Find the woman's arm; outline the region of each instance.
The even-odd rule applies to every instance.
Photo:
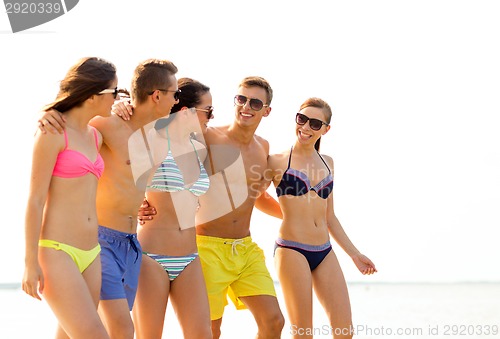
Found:
[[[352,259],[359,270],[363,274],[372,274],[378,271],[372,261],[364,255],[356,248],[347,235],[335,214],[334,210],[333,191],[327,199],[327,222],[330,234],[339,245]],[[324,158],[327,162],[333,174],[333,159],[325,155]]]
[[[43,211],[47,198],[53,170],[59,152],[64,146],[64,142],[62,136],[54,134],[45,134],[38,132],[35,137],[32,160],[32,167],[28,200],[25,218],[25,270],[22,285],[23,290],[28,294],[37,299],[41,300],[37,290],[43,294],[44,282],[43,274],[38,261],[38,243],[40,235],[42,221]]]

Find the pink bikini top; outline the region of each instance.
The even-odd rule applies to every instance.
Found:
[[[55,166],[52,175],[57,177],[70,178],[80,177],[90,173],[94,174],[99,179],[103,172],[104,168],[104,162],[100,154],[98,152],[95,162],[91,162],[87,157],[80,152],[74,150],[68,149],[68,140],[66,131],[64,131],[65,143],[66,145],[64,150],[58,154]],[[98,150],[98,139],[96,130],[93,128],[94,135],[95,137],[96,147]]]

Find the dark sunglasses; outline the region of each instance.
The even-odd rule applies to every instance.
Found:
[[[208,109],[196,108],[195,108],[197,111],[201,111],[205,113],[207,117],[207,119],[211,119],[213,116],[213,110],[214,110],[213,106],[208,106]]]
[[[240,106],[244,106],[248,101],[250,104],[250,108],[255,111],[260,111],[263,107],[267,107],[269,105],[265,105],[261,100],[254,98],[247,98],[246,96],[242,95],[237,95],[234,97],[234,101],[235,105]]]
[[[118,98],[118,94],[120,90],[119,91],[118,87],[113,88],[115,89],[105,89],[98,93],[99,94],[106,94],[108,93],[113,94],[113,98],[116,99]]]
[[[311,129],[317,131],[321,129],[323,125],[328,126],[328,124],[318,119],[312,118],[310,118],[303,114],[299,113],[296,114],[296,118],[295,120],[297,124],[302,126],[303,125],[308,121],[309,121],[309,125]]]
[[[174,100],[179,100],[180,95],[181,91],[180,89],[176,90],[177,91],[171,90],[161,89],[157,89],[158,91],[167,92],[173,92],[174,94],[173,93]],[[148,95],[151,95],[156,91],[154,90],[150,92],[149,91]]]

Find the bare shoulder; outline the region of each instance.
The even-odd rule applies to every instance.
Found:
[[[97,116],[92,119],[89,124],[99,130],[102,134],[106,134],[109,131],[113,129],[118,128],[121,124],[121,118],[115,117],[117,116],[111,115],[113,116],[107,117]]]
[[[210,128],[209,126],[204,134],[205,140],[209,143],[220,143],[227,139],[227,135],[228,127],[230,126],[220,126],[214,127],[210,126]]]
[[[38,129],[35,134],[34,145],[35,143],[35,150],[41,149],[45,151],[48,150],[53,150],[57,153],[63,151],[66,146],[65,138],[63,134],[55,133],[41,133]]]
[[[207,130],[206,134],[211,135],[226,135],[228,130],[228,125],[224,126],[211,126],[207,128]]]
[[[263,147],[265,148],[267,153],[269,153],[269,142],[264,138],[258,135],[255,135],[254,138],[255,141]]]
[[[271,154],[268,158],[268,168],[270,171],[271,177],[280,180],[283,173],[286,170],[288,162],[289,151],[287,150],[279,153]]]
[[[102,117],[98,116],[92,119],[89,124],[97,129],[101,134],[103,143],[108,144],[117,142],[122,143],[124,137],[127,138],[126,134],[132,131],[129,129],[125,128],[125,121],[114,115],[109,116],[111,117]]]
[[[328,165],[333,172],[334,165],[333,158],[331,156],[323,154],[321,154],[321,156]]]
[[[284,162],[288,159],[289,152],[288,150],[279,153],[271,154],[268,159],[269,159],[268,162],[271,168],[275,168],[279,167],[280,164]]]

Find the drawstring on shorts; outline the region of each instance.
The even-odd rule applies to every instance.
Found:
[[[229,241],[224,241],[224,244],[228,244],[232,245],[232,255],[238,255],[237,246],[240,245],[244,247],[246,247],[246,245],[244,243],[243,239],[238,239],[231,242]]]
[[[134,234],[128,234],[126,237],[129,241],[132,248],[136,253],[136,258],[134,262],[134,264],[137,260],[139,256],[139,252],[137,247],[134,241],[134,240],[136,237],[136,235]]]

